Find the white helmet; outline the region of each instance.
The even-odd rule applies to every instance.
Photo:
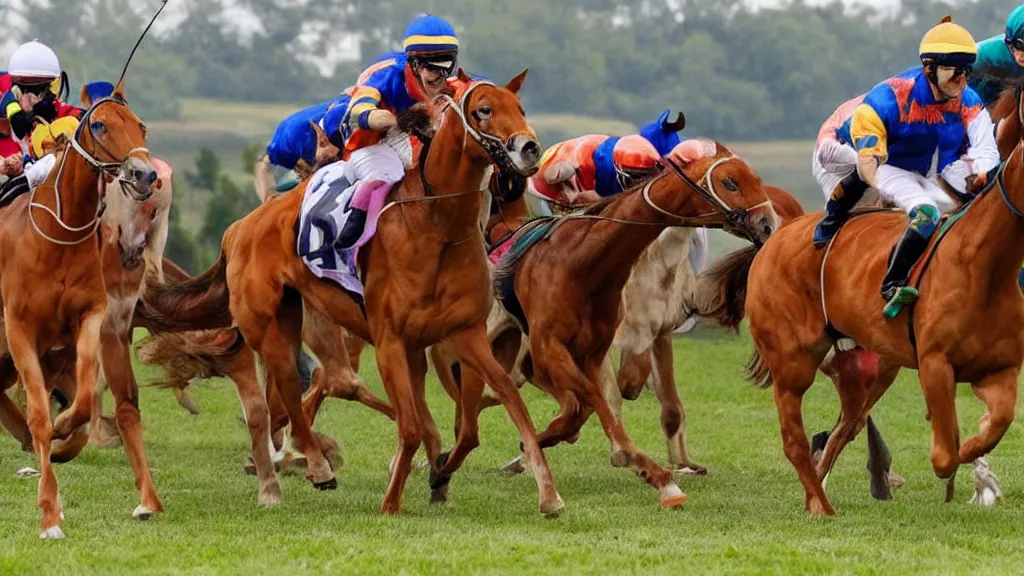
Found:
[[[61,76],[61,66],[55,53],[48,47],[34,40],[20,46],[11,56],[7,71],[9,75],[15,78],[37,78],[56,79]]]

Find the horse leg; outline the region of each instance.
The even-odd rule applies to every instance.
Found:
[[[93,400],[92,412],[89,425],[89,444],[102,448],[114,448],[122,445],[122,439],[118,433],[115,418],[105,417],[103,413],[103,395],[108,387],[105,375],[101,366],[95,394]]]
[[[602,363],[600,380],[602,395],[611,408],[616,417],[621,419],[621,415],[623,398],[612,361],[610,351],[605,357]]]
[[[980,421],[978,434],[966,440],[961,447],[959,453],[959,463],[975,462],[976,492],[971,502],[979,502],[984,505],[992,505],[1001,495],[997,479],[990,471],[983,457],[997,445],[1014,419],[1018,382],[1019,367],[1015,366],[987,376],[979,382],[972,384],[972,392],[987,406],[987,411]]]
[[[646,351],[637,351],[622,349],[621,352],[619,368],[617,374],[617,382],[622,398],[630,400],[638,399],[652,371],[651,355]]]
[[[410,380],[412,396],[417,418],[418,424],[427,458],[427,462],[432,466],[432,471],[436,471],[442,447],[441,439],[434,419],[427,404],[425,394],[425,383],[428,366],[425,350],[407,350],[407,359],[410,370]],[[447,501],[447,484],[438,490],[432,490],[431,502],[438,503]]]
[[[133,512],[133,517],[140,520],[148,520],[155,514],[164,511],[156,492],[143,447],[141,418],[138,404],[139,398],[138,387],[133,373],[127,332],[117,333],[105,330],[101,334],[101,343],[100,347],[103,369],[107,379],[107,383],[115,402],[115,416],[118,428],[126,453],[135,476],[135,484],[140,493],[141,503]]]
[[[276,390],[286,411],[292,436],[296,441],[296,447],[307,459],[307,477],[317,490],[333,490],[337,488],[337,480],[303,411],[301,385],[296,363],[301,345],[302,323],[302,300],[294,292],[282,299],[274,316],[267,324],[264,334],[255,342],[249,338],[249,331],[243,331],[246,341],[258,346],[259,353],[268,370],[268,391],[272,387]]]
[[[6,323],[6,333],[9,350],[21,377],[27,400],[27,422],[31,435],[33,447],[40,460],[40,477],[38,491],[37,504],[43,513],[41,538],[63,538],[64,534],[61,528],[63,516],[56,478],[50,460],[50,447],[52,436],[49,402],[38,354],[31,343],[35,338],[26,333],[24,325],[17,319],[8,317]]]
[[[475,373],[475,377],[482,377],[500,397],[509,415],[519,431],[523,447],[538,486],[540,512],[546,516],[557,516],[564,506],[553,480],[550,469],[538,442],[535,429],[519,390],[494,358],[488,342],[485,323],[479,322],[472,327],[454,335],[451,340],[464,366]],[[446,482],[457,467],[450,458],[438,472],[438,476]],[[474,427],[478,409],[469,410],[465,404],[463,410],[463,428],[467,422],[467,416],[472,418]],[[471,379],[464,376],[463,396],[466,396],[466,382]]]
[[[24,452],[32,452],[32,436],[27,422],[21,411],[17,405],[8,395],[5,391],[0,391],[0,424],[18,441]]]
[[[834,510],[829,502],[816,472],[802,418],[802,397],[812,384],[819,363],[810,354],[789,352],[788,354],[778,354],[768,359],[775,392],[774,397],[779,417],[784,451],[788,459],[796,470],[805,491],[805,510],[814,515],[835,515]],[[778,362],[772,362],[777,356]]]
[[[414,398],[410,376],[409,355],[404,343],[395,334],[387,333],[380,335],[374,333],[374,341],[377,347],[377,364],[391,404],[395,410],[398,432],[398,443],[397,452],[392,462],[391,471],[387,492],[381,506],[381,514],[399,514],[406,481],[411,470],[411,462],[421,442],[421,433],[418,423],[416,402]]]
[[[590,358],[586,363],[586,372],[580,372],[577,368],[575,376],[571,374],[576,366],[567,350],[563,346],[564,355],[563,362],[568,361],[563,367],[568,369],[564,371],[577,378],[578,384],[583,388],[587,402],[597,415],[607,436],[611,442],[613,457],[618,452],[618,460],[613,458],[612,465],[618,467],[631,466],[637,475],[659,491],[660,503],[663,507],[677,507],[686,502],[686,496],[673,481],[671,472],[656,463],[636,445],[626,431],[621,419],[617,418],[602,395],[599,383],[603,359]]]
[[[96,389],[96,383],[99,373],[99,361],[100,333],[106,313],[106,301],[103,306],[86,312],[82,315],[76,340],[76,361],[75,366],[77,390],[72,405],[55,419],[53,426],[53,435],[57,438],[66,438],[78,428],[90,421]]]
[[[939,353],[919,359],[919,376],[932,426],[932,439],[930,453],[930,459],[936,475],[939,479],[947,480],[946,493],[946,502],[951,501],[953,497],[955,476],[960,461],[959,454],[959,433],[955,405],[955,380],[952,367],[944,356]]]
[[[428,348],[428,356],[431,364],[443,389],[455,404],[454,427],[454,437],[459,438],[460,427],[462,418],[461,411],[462,407],[460,383],[455,375],[454,365],[457,360],[449,342],[445,341],[436,344]]]
[[[272,439],[271,441],[270,411],[256,374],[255,360],[250,349],[244,347],[241,352],[234,357],[229,374],[230,378],[235,384],[251,440],[251,449],[255,472],[260,482],[258,504],[265,507],[274,507],[282,504],[283,496],[271,457]]]
[[[707,469],[691,461],[687,453],[685,432],[686,422],[685,411],[677,390],[674,378],[672,342],[670,333],[663,333],[656,338],[651,349],[651,355],[656,396],[662,407],[661,424],[666,440],[671,468],[678,474],[687,474],[706,475]]]

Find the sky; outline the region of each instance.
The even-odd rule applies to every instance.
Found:
[[[158,31],[172,27],[184,18],[183,3],[171,1],[153,28]],[[240,9],[238,17],[234,19],[234,23],[242,33],[250,32],[258,27],[257,21],[253,18],[246,15],[245,11]],[[899,5],[898,0],[842,0],[844,4],[849,6],[866,4],[878,7],[889,6],[895,7]],[[17,47],[17,43],[12,39],[0,42],[0,69],[4,69],[11,53]],[[779,5],[784,0],[744,0],[748,5],[760,7],[769,7]],[[341,55],[354,55],[357,51],[357,44],[353,38],[343,42],[346,49],[334,52]],[[158,6],[159,0],[134,0],[140,7],[140,12],[146,5],[154,9]],[[18,9],[22,4],[22,0],[0,0],[0,5],[8,5]],[[323,62],[321,57],[323,72],[328,73],[336,62]],[[830,0],[805,0],[809,4],[813,5],[826,3]],[[76,4],[79,0],[50,0],[51,2]],[[17,26],[7,22],[3,22],[0,27]],[[230,6],[237,0],[222,0]],[[0,16],[4,15],[0,7]]]

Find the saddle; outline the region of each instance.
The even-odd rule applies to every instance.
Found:
[[[14,200],[20,196],[29,192],[31,188],[28,178],[26,174],[21,175],[9,178],[0,185],[0,208],[8,206]]]

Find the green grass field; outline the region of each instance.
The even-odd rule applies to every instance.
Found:
[[[241,472],[249,444],[235,394],[227,381],[208,381],[193,388],[204,413],[192,417],[179,408],[167,391],[143,389],[141,401],[148,458],[167,513],[144,524],[129,518],[138,500],[124,451],[88,448],[76,461],[56,468],[65,505],[67,541],[40,542],[35,480],[15,479],[14,470],[35,462],[8,438],[0,444],[0,574],[152,573],[156,574],[485,573],[911,573],[1019,573],[1019,545],[1024,535],[1024,474],[1020,428],[1013,427],[989,461],[1002,482],[1004,500],[991,510],[968,505],[973,480],[966,466],[958,477],[956,502],[948,506],[928,461],[930,430],[914,372],[903,374],[874,412],[906,484],[889,503],[869,498],[863,438],[851,445],[830,477],[827,490],[840,515],[831,519],[812,519],[803,514],[803,492],[782,450],[771,392],[754,388],[744,380],[742,367],[751,349],[748,338],[709,333],[676,341],[678,383],[687,408],[692,456],[709,469],[709,476],[679,480],[690,501],[679,511],[659,510],[656,493],[631,473],[608,465],[608,444],[595,418],[588,422],[578,444],[553,448],[546,453],[567,508],[561,518],[547,521],[538,515],[536,487],[531,477],[505,478],[495,470],[517,452],[519,439],[505,413],[494,408],[482,416],[482,445],[453,479],[449,504],[429,505],[426,471],[415,471],[407,487],[403,516],[384,518],[377,513],[386,485],[386,466],[396,444],[393,424],[359,405],[328,400],[316,428],[339,438],[345,458],[336,492],[317,492],[301,476],[282,477],[285,503],[275,510],[256,509],[256,479]],[[624,420],[634,439],[659,461],[666,457],[652,392],[625,406]],[[820,379],[805,402],[805,418],[810,432],[833,425],[839,404],[829,383]],[[453,408],[431,375],[430,402],[449,447]],[[555,414],[555,403],[530,387],[524,392],[535,423],[541,426]],[[965,387],[959,393],[963,435],[973,434],[982,408]],[[382,390],[369,351],[361,374],[378,394]],[[155,377],[152,369],[139,370],[143,383]]]

